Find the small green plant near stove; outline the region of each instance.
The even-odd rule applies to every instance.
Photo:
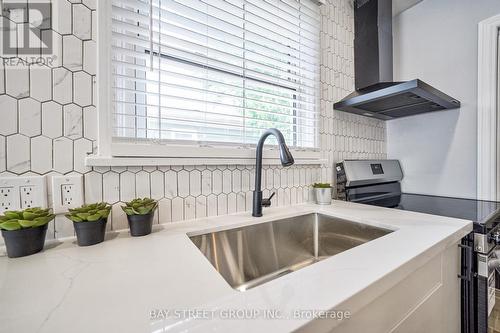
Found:
[[[327,183],[315,183],[311,186],[314,188],[332,188],[331,184]]]
[[[55,215],[51,213],[50,209],[42,209],[37,207],[28,209],[21,211],[5,211],[4,215],[0,215],[0,229],[4,238],[8,257],[13,258],[30,255],[41,251],[44,246],[47,227],[48,223],[54,219]]]
[[[144,236],[150,234],[152,230],[152,224],[154,213],[159,203],[155,200],[150,198],[137,198],[124,204],[126,205],[122,207],[123,211],[127,214],[128,221],[131,235],[135,237],[138,236]]]
[[[312,186],[313,188],[315,200],[317,204],[323,205],[327,205],[331,204],[332,198],[332,188],[331,184],[327,183],[314,183]]]
[[[110,213],[111,206],[104,202],[101,203],[95,203],[68,210],[70,211],[65,216],[72,221],[77,235],[77,242],[79,246],[87,246],[97,244],[104,241],[105,231],[108,217]]]

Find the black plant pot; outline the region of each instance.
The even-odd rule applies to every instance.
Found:
[[[79,246],[88,246],[100,243],[104,241],[107,219],[103,218],[96,221],[73,222],[77,237],[77,242]]]
[[[152,225],[154,213],[152,212],[145,215],[127,215],[130,231],[131,236],[137,237],[138,236],[144,236],[150,234],[152,231]]]
[[[2,236],[4,237],[8,258],[14,258],[31,255],[39,252],[43,249],[48,225],[46,224],[39,227],[16,230],[12,231],[2,230]]]

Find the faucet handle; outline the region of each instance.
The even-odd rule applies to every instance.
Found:
[[[266,199],[262,199],[262,206],[265,207],[270,207],[271,205],[271,199],[274,197],[275,193],[276,192],[273,192],[270,197]]]

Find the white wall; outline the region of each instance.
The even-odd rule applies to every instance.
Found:
[[[388,121],[387,125],[388,157],[401,160],[405,175],[403,186],[405,192],[476,198],[477,116],[477,23],[500,12],[500,0],[425,0],[394,18],[394,80],[421,79],[462,102],[461,110],[450,110]]]

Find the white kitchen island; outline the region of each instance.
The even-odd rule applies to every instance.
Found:
[[[108,235],[108,240],[101,244],[85,248],[76,246],[74,239],[47,244],[43,252],[25,258],[8,259],[0,249],[0,332],[288,332],[296,330],[306,332],[458,332],[460,327],[459,243],[461,238],[472,230],[472,222],[463,220],[337,201],[330,206],[305,204],[288,207],[266,209],[262,218],[254,218],[245,213],[161,225],[148,237],[131,238],[127,232]],[[190,240],[187,234],[221,230],[315,212],[393,230],[394,232],[243,292],[233,289]],[[322,310],[329,310],[328,316],[338,315],[345,318],[314,319]]]

